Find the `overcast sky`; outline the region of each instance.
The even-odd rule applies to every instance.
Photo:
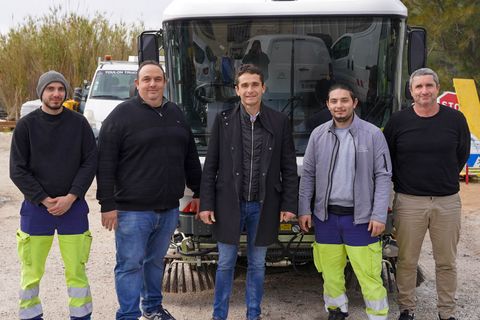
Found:
[[[48,9],[61,4],[63,11],[72,12],[91,17],[97,12],[104,13],[106,18],[114,22],[118,22],[121,20],[128,23],[140,21],[144,21],[146,29],[159,29],[161,26],[162,15],[163,9],[173,0],[35,0],[2,0],[0,7],[0,33],[7,33],[9,29],[21,24],[26,16],[40,17],[48,13]]]

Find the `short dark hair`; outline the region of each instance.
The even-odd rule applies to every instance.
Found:
[[[260,68],[255,65],[251,64],[243,64],[238,70],[236,73],[235,78],[235,85],[238,85],[238,78],[242,75],[246,73],[253,74],[258,74],[260,77],[260,79],[263,86],[264,82],[264,77],[263,73]]]
[[[152,60],[145,60],[140,64],[138,69],[137,72],[137,79],[139,78],[139,74],[141,70],[144,66],[151,65],[153,65],[158,67],[161,69],[164,79],[165,77],[165,72],[161,64],[156,61]]]
[[[358,98],[355,95],[354,91],[352,90],[350,86],[344,83],[334,83],[334,84],[330,86],[329,91],[328,89],[327,101],[329,100],[330,94],[331,92],[337,89],[340,89],[348,91],[353,101],[354,101]]]

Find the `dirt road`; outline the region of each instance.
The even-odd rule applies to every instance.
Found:
[[[8,177],[8,164],[11,133],[0,133],[0,294],[0,319],[17,319],[19,279],[19,264],[16,251],[15,232],[19,225],[19,205],[23,197]],[[480,183],[471,183],[467,185],[461,184],[461,195],[463,203],[462,230],[458,258],[458,318],[465,320],[480,320],[480,314],[480,269]],[[266,279],[263,307],[264,319],[294,319],[317,320],[328,319],[323,307],[321,282],[318,274],[302,275],[292,271],[283,273],[269,274]],[[95,200],[96,187],[94,183],[86,196],[91,210],[90,225],[94,239],[88,269],[94,302],[94,319],[114,319],[117,305],[113,279],[114,257],[115,250],[113,233],[103,230],[100,224],[99,206]],[[41,295],[46,320],[68,319],[67,295],[63,275],[63,268],[58,248],[58,244],[55,240],[47,262],[46,273],[41,284]],[[208,320],[211,316],[212,290],[194,294],[165,294],[164,306],[179,320]],[[421,259],[421,264],[426,273],[427,280],[417,289],[418,306],[417,319],[436,319],[436,305],[433,261],[431,247],[427,236]],[[244,277],[236,278],[230,310],[230,320],[245,319],[244,294]],[[350,320],[366,319],[363,309],[363,302],[359,292],[351,290],[348,294],[350,299]],[[398,319],[394,294],[389,294],[391,313],[389,319]]]

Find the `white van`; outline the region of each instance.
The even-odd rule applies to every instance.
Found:
[[[97,138],[102,123],[111,111],[120,103],[130,98],[130,94],[135,80],[138,68],[138,62],[134,61],[112,61],[108,59],[104,61],[100,61],[97,69],[93,78],[85,105],[84,114],[92,128]]]
[[[375,85],[376,66],[380,65],[379,60],[384,58],[379,55],[379,47],[382,43],[381,38],[382,22],[373,22],[368,28],[360,32],[352,33],[345,33],[334,42],[331,49],[333,72],[336,81],[342,82],[348,84],[353,90],[359,100],[363,102],[367,101],[368,92],[370,87]]]
[[[330,79],[331,67],[331,62],[329,50],[322,39],[318,37],[295,34],[270,34],[252,37],[248,40],[248,44],[245,52],[248,53],[254,42],[259,41],[263,52],[267,55],[270,61],[268,65],[268,77],[266,84],[270,96],[279,93],[290,92],[291,80],[294,80],[294,93],[299,93],[314,92],[317,82],[323,79]]]

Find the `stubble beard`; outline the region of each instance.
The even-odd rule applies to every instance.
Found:
[[[45,107],[51,110],[56,111],[62,108],[62,104],[56,105],[51,105],[47,103],[44,103]]]
[[[349,121],[353,118],[353,113],[347,116],[340,117],[336,116],[333,116],[334,120],[337,122],[341,123],[345,123]]]

